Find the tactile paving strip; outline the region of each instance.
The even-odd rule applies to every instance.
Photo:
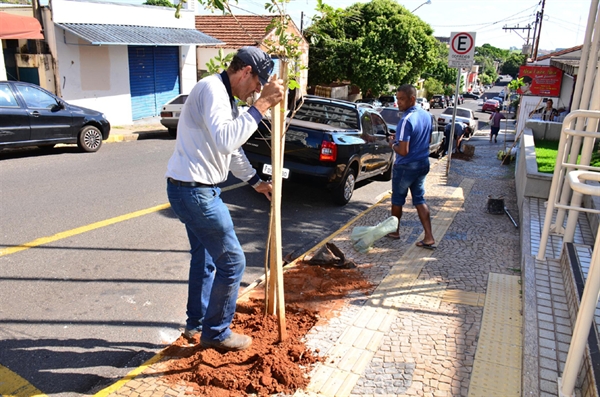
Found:
[[[442,300],[449,303],[460,304],[480,307],[484,306],[485,300],[485,294],[473,292],[452,289],[450,290],[446,290],[443,295]]]
[[[501,396],[505,397],[521,395],[521,374],[522,352],[521,331],[522,327],[521,304],[521,286],[519,277],[494,273],[489,274],[482,322],[469,389],[468,397],[478,397]]]

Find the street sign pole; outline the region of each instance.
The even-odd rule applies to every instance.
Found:
[[[446,170],[446,178],[449,174],[450,166],[452,154],[454,138],[455,126],[455,122],[457,110],[457,106],[459,91],[461,72],[461,68],[457,68],[457,75],[454,101],[453,106],[452,122],[451,127],[450,135],[448,139],[447,163]]]
[[[457,113],[457,106],[460,84],[461,70],[464,68],[471,69],[474,60],[475,44],[475,32],[452,32],[450,40],[449,57],[449,67],[457,68],[457,72],[455,92],[453,107],[451,131],[448,140],[447,162],[446,171],[446,177],[449,175],[452,153],[454,137],[456,113]]]

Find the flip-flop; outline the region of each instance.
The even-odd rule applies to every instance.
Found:
[[[400,239],[400,235],[398,234],[399,235],[394,235],[393,231],[392,233],[388,233],[386,236],[386,237],[394,239]]]
[[[432,250],[436,249],[436,246],[433,244],[427,244],[422,240],[414,244],[418,247],[419,247]]]

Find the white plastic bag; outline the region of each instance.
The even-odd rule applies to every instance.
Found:
[[[398,227],[398,218],[391,216],[375,226],[358,226],[353,228],[351,235],[351,239],[356,250],[362,253],[366,253],[371,249],[374,242],[388,234],[396,231]]]

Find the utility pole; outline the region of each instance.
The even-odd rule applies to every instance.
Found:
[[[542,0],[542,6],[541,11],[539,14],[539,28],[537,33],[537,37],[535,43],[535,47],[533,57],[532,56],[534,63],[537,59],[539,44],[539,40],[540,40],[542,24],[544,11],[545,1],[547,0]]]
[[[523,31],[527,30],[528,33],[527,34],[526,45],[529,46],[529,44],[531,25],[529,24],[525,27],[521,27],[517,25],[518,26],[513,27],[509,27],[505,25],[503,28],[503,30],[519,30]],[[523,38],[520,34],[516,33],[522,38]]]
[[[303,27],[304,13],[302,10],[301,12],[300,29],[301,34],[303,34]]]
[[[534,23],[534,29],[533,38],[533,42],[535,43],[538,25],[540,13],[538,12],[536,12],[536,19]],[[531,58],[533,58],[533,54],[535,45],[532,45],[530,55]]]

